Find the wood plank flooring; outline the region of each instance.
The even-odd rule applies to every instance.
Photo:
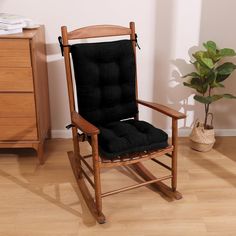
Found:
[[[176,201],[170,201],[148,187],[144,187],[112,196],[103,199],[103,211],[107,219],[107,223],[102,225],[97,224],[88,211],[77,187],[67,156],[67,151],[72,150],[72,140],[48,140],[46,147],[47,159],[45,165],[39,166],[34,150],[26,149],[0,149],[0,236],[93,236],[97,235],[108,236],[122,235],[149,236],[232,236],[236,236],[236,137],[219,137],[213,150],[207,153],[199,153],[190,149],[186,138],[180,139],[178,170],[178,189],[183,195],[183,199]],[[127,185],[134,184],[138,177],[124,168],[117,168],[112,170],[104,170],[102,175],[103,187],[103,192]],[[144,164],[159,175],[167,171],[149,161]],[[82,143],[82,152],[89,153],[89,147],[86,143]],[[161,157],[167,164],[169,157]]]

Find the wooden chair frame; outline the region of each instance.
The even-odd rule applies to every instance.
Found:
[[[177,140],[178,132],[177,123],[178,119],[186,118],[184,114],[162,105],[155,103],[143,101],[138,99],[137,86],[137,77],[136,80],[136,98],[137,104],[140,104],[162,113],[172,118],[172,145],[168,146],[167,148],[156,151],[152,151],[137,153],[127,156],[119,157],[111,161],[109,161],[99,156],[98,147],[98,139],[99,129],[90,123],[77,113],[75,109],[74,92],[72,78],[69,43],[69,40],[91,38],[114,36],[129,35],[132,42],[135,58],[136,61],[135,22],[130,22],[129,28],[112,25],[101,25],[85,27],[69,32],[68,33],[66,25],[61,27],[63,49],[67,81],[71,119],[73,140],[74,152],[68,152],[69,157],[73,171],[80,189],[87,205],[92,214],[99,223],[105,223],[105,217],[102,211],[102,198],[114,194],[150,184],[170,198],[178,199],[182,198],[181,194],[176,190],[177,184]],[[104,193],[101,192],[100,172],[101,168],[108,168],[125,165],[129,166],[141,176],[145,181],[141,183]],[[149,159],[171,171],[170,175],[159,178],[157,178],[147,170],[140,162]],[[82,156],[80,152],[78,132],[78,129],[82,131],[85,135],[90,137],[90,142],[92,149],[92,155]],[[166,155],[171,158],[171,167],[170,167],[154,158],[164,155]],[[93,198],[85,182],[85,178],[95,191],[95,197]],[[93,182],[83,168],[82,164],[87,167],[87,168],[94,177]],[[162,182],[162,181],[167,179],[171,179],[171,188]],[[92,168],[85,159],[91,157],[93,165]],[[138,119],[138,115],[133,118]]]

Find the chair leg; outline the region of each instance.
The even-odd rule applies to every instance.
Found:
[[[94,176],[95,194],[95,201],[96,209],[98,213],[99,216],[101,216],[103,215],[102,210],[102,204],[101,189],[100,172],[99,158],[98,151],[98,142],[97,135],[92,135],[91,140],[92,138],[92,154],[93,162]],[[104,217],[104,221],[98,223],[105,223],[105,219]]]
[[[176,190],[177,188],[177,140],[178,134],[177,123],[177,119],[173,118],[172,121],[172,144],[174,147],[174,149],[172,153],[171,174],[172,172],[171,184],[171,188],[165,184],[161,182],[157,182],[152,184],[152,186],[165,195],[171,198],[178,200],[182,198],[182,195]],[[135,171],[144,179],[148,181],[156,178],[151,172],[147,170],[147,169],[141,162],[132,165]]]
[[[80,150],[78,136],[77,128],[75,127],[72,128],[73,142],[74,154],[75,162],[75,166],[76,168],[74,169],[77,177],[75,177],[80,179],[84,176],[82,176],[82,172],[81,168],[82,168],[81,164],[80,155]]]
[[[82,194],[86,204],[91,213],[98,223],[103,224],[101,223],[105,223],[105,216],[101,213],[103,212],[98,213],[96,204],[85,182],[83,177],[79,178],[77,174],[76,168],[78,167],[76,163],[76,161],[75,156],[73,152],[68,152],[68,155],[73,172],[80,190]]]
[[[172,177],[171,184],[173,192],[175,192],[177,188],[177,150],[178,152],[177,147],[178,147],[177,142],[178,132],[177,123],[177,119],[172,118],[172,144],[174,148],[173,152],[172,153]]]
[[[81,159],[79,147],[79,144],[77,136],[77,130],[75,133],[73,129],[73,135],[74,153],[72,152],[68,152],[68,156],[71,164],[72,169],[78,185],[85,201],[91,213],[94,217],[98,223],[102,224],[105,223],[105,217],[102,212],[101,190],[100,175],[100,171],[98,159],[98,153],[97,136],[93,137],[92,138],[92,146],[93,160],[94,174],[95,196],[95,202],[84,180],[84,178],[82,172]]]

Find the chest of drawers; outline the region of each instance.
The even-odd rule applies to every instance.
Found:
[[[45,44],[44,28],[42,25],[40,28],[33,30],[25,30],[23,33],[11,35],[1,35],[0,38],[0,148],[34,148],[37,152],[40,163],[43,164],[44,160],[43,152],[45,139],[50,135],[50,120],[48,86],[47,70]]]

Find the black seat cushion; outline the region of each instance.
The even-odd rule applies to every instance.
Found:
[[[73,61],[77,92],[79,112],[85,119],[98,126],[112,122],[133,117],[137,114],[138,110],[136,102],[135,91],[135,73],[136,73],[134,56],[132,46],[132,42],[129,40],[119,40],[119,41],[95,43],[89,43],[75,44],[71,46],[71,50]]]
[[[138,112],[135,93],[135,76],[136,72],[134,55],[131,40],[120,40],[111,42],[75,44],[71,46],[71,52],[73,61],[78,103],[79,113],[87,120],[98,127],[100,130],[99,139],[99,147],[101,155],[111,159],[120,155],[162,148],[168,146],[167,140],[168,138],[167,134],[163,131],[154,127],[146,122],[129,119],[134,117]]]
[[[164,148],[168,146],[168,135],[163,131],[159,129],[144,121],[140,121],[132,119],[127,120],[115,122],[100,127],[100,133],[98,137],[99,147],[101,156],[111,159],[114,157],[135,152],[139,152],[151,150]]]

